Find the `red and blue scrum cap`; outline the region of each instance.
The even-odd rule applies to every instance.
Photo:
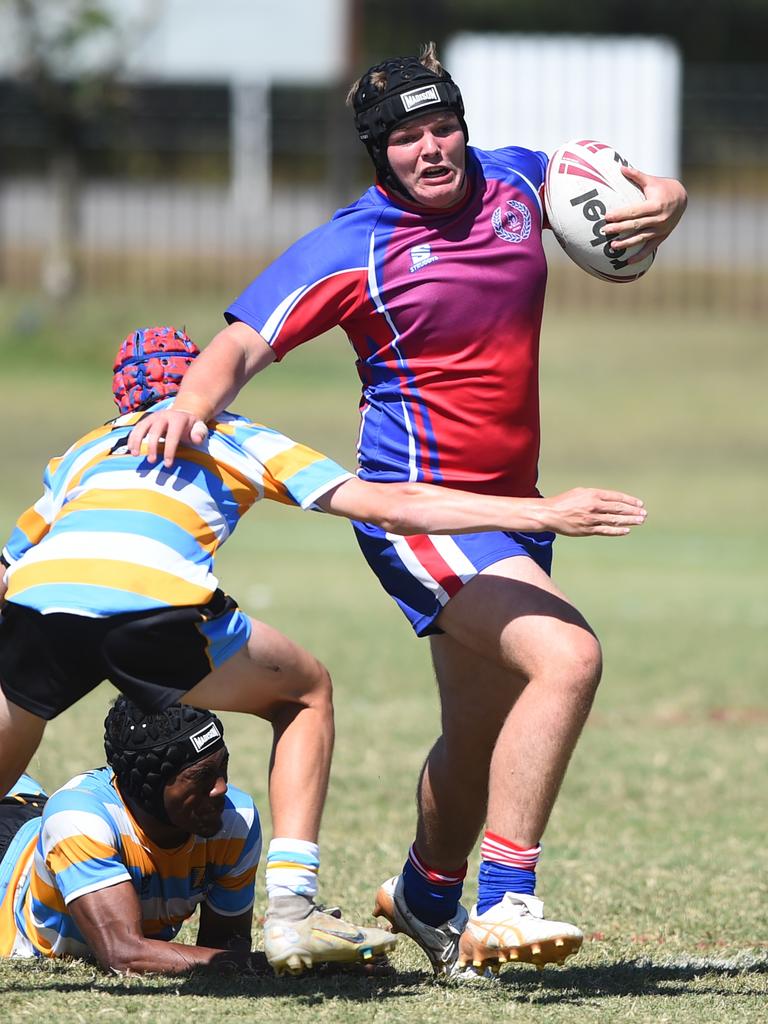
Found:
[[[118,351],[113,368],[113,393],[115,402],[121,414],[144,410],[162,399],[173,396],[178,392],[181,381],[192,362],[200,353],[199,349],[184,331],[170,326],[155,326],[137,329],[124,339]]]

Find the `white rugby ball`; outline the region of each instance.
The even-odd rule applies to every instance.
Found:
[[[605,213],[634,204],[642,195],[642,191],[621,173],[621,167],[629,164],[614,148],[604,143],[588,139],[570,141],[562,145],[552,154],[547,167],[545,189],[545,207],[550,225],[559,243],[570,258],[580,267],[600,279],[616,282],[634,281],[645,274],[654,261],[655,252],[636,264],[628,264],[628,258],[641,250],[640,244],[625,250],[614,250],[609,239],[602,234]]]

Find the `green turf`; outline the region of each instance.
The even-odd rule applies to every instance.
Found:
[[[496,986],[435,985],[418,950],[403,939],[394,957],[394,978],[324,977],[282,980],[224,974],[216,977],[119,979],[83,964],[0,963],[2,1019],[189,1021],[443,1021],[446,1017],[471,1021],[763,1021],[768,993],[768,859],[765,854],[768,582],[764,325],[689,315],[551,315],[544,321],[542,487],[549,492],[582,483],[620,487],[645,497],[650,513],[647,525],[627,539],[558,540],[555,576],[597,629],[605,645],[605,680],[545,838],[539,888],[552,912],[577,921],[589,937],[581,954],[564,969],[507,968]],[[323,837],[322,895],[362,918],[368,914],[375,885],[401,864],[414,827],[413,792],[418,766],[437,729],[437,709],[427,652],[370,577],[345,523],[268,505],[251,513],[219,560],[220,576],[247,610],[284,630],[318,654],[333,671],[339,737]],[[201,298],[140,305],[125,297],[82,305],[54,323],[20,301],[0,300],[1,322],[16,325],[0,335],[3,447],[0,534],[6,535],[19,511],[37,497],[42,463],[85,429],[111,415],[108,368],[119,337],[138,322],[181,321],[201,341],[218,327],[217,303]],[[237,407],[351,463],[357,423],[354,372],[346,340],[334,334],[294,355],[250,385]],[[111,691],[106,684],[51,727],[32,767],[49,786],[101,760],[100,725]],[[227,716],[233,781],[253,791],[269,824],[263,788],[269,735],[263,723]],[[261,876],[257,911],[264,906]]]

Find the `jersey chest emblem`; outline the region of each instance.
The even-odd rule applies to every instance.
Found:
[[[409,251],[411,259],[411,264],[408,270],[413,273],[432,263],[438,260],[438,256],[432,254],[430,243],[426,243],[411,247]]]
[[[532,219],[530,212],[524,203],[514,200],[507,200],[506,204],[509,209],[504,210],[499,206],[494,210],[491,220],[494,231],[497,236],[511,243],[519,243],[525,240],[530,236]]]

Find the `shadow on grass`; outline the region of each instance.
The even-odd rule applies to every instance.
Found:
[[[289,998],[299,1006],[312,1006],[330,998],[356,1004],[426,995],[437,983],[445,992],[452,989],[464,996],[474,992],[490,1001],[575,1005],[583,1001],[624,996],[658,996],[673,997],[698,994],[745,997],[766,995],[765,982],[750,984],[750,978],[768,974],[768,957],[752,956],[726,960],[690,958],[677,963],[655,963],[643,957],[603,966],[577,966],[540,972],[525,968],[506,968],[495,982],[459,982],[435,983],[427,973],[412,971],[368,976],[359,972],[319,971],[296,978],[276,978],[270,973],[241,973],[226,971],[214,975],[199,973],[181,978],[108,977],[95,970],[76,978],[64,966],[47,964],[6,972],[0,980],[0,992],[10,994],[54,992],[67,994],[100,991],[119,996],[206,996],[210,998]],[[724,979],[742,979],[737,989],[720,984]]]
[[[578,1003],[587,997],[591,1000],[623,996],[681,996],[695,993],[726,996],[765,996],[766,984],[762,980],[753,985],[749,981],[750,976],[768,975],[768,956],[748,956],[729,959],[681,958],[679,962],[657,963],[643,957],[599,966],[575,966],[554,970],[537,971],[508,969],[499,974],[498,988],[514,998],[539,1004]],[[720,985],[719,980],[741,978],[738,989]]]
[[[411,972],[368,975],[358,970],[320,969],[298,977],[277,978],[269,971],[259,972],[223,970],[215,974],[199,971],[183,977],[151,976],[116,977],[107,975],[96,969],[89,971],[80,967],[76,975],[62,963],[19,964],[17,970],[5,969],[0,977],[0,995],[49,993],[70,994],[100,992],[116,996],[187,996],[229,999],[289,998],[298,1005],[311,1006],[331,998],[354,1003],[364,1003],[370,1000],[395,999],[423,993],[432,983],[427,974]]]

